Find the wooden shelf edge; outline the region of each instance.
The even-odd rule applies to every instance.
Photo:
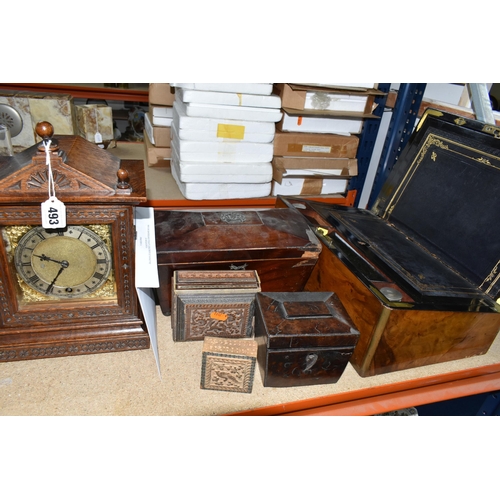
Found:
[[[230,208],[265,208],[274,207],[276,203],[277,197],[271,196],[269,197],[259,198],[237,199],[209,200],[165,199],[167,200],[149,200],[141,205],[161,209],[190,209],[209,208],[207,209],[221,208],[225,209]],[[353,206],[356,198],[357,190],[349,190],[344,196],[324,195],[320,197],[314,196],[309,196],[303,197],[310,200],[317,201],[322,201],[326,203],[338,204],[346,206]],[[294,197],[300,197],[299,194]]]
[[[107,100],[143,102],[148,104],[149,100],[149,94],[148,90],[121,89],[109,87],[89,87],[66,84],[51,84],[29,83],[9,83],[11,84],[0,83],[0,89],[12,91],[27,92],[38,92],[64,94],[68,94],[76,98],[98,99]]]
[[[500,363],[498,363],[460,371],[420,378],[362,389],[356,391],[338,394],[256,409],[230,414],[232,416],[351,416],[374,415],[394,410],[483,393],[500,390]]]

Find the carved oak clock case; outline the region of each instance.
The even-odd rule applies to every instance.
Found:
[[[140,313],[134,280],[135,260],[133,212],[136,205],[147,201],[143,161],[122,161],[106,151],[78,136],[51,137],[52,127],[45,122],[37,126],[37,132],[50,146],[50,161],[56,197],[66,206],[66,226],[54,229],[42,227],[41,204],[48,199],[50,179],[47,164],[47,152],[43,142],[12,157],[0,157],[0,362],[149,348],[149,338]]]

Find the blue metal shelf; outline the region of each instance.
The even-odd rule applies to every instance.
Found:
[[[353,205],[357,206],[366,180],[367,174],[380,126],[381,118],[384,111],[388,93],[390,89],[390,83],[380,83],[377,89],[386,94],[375,97],[374,102],[377,105],[372,114],[379,118],[371,118],[365,120],[360,138],[357,155],[358,165],[358,174],[350,180],[348,190],[357,190],[356,199]]]
[[[375,177],[373,186],[367,207],[371,207],[375,201],[382,187],[399,156],[411,136],[426,87],[426,83],[406,83],[400,85],[390,124]]]

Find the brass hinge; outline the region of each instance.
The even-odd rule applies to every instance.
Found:
[[[329,233],[327,229],[321,227],[317,227],[316,229],[316,233],[321,236],[330,244],[332,244],[332,239],[329,235]]]
[[[500,127],[489,124],[485,124],[482,130],[482,131],[489,134],[493,135],[495,138],[500,139]]]

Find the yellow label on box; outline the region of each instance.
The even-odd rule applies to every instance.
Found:
[[[221,138],[230,139],[234,139],[243,140],[245,132],[245,127],[240,125],[235,125],[219,123],[217,129],[217,137]]]
[[[213,311],[215,312],[211,312],[210,316],[212,319],[216,319],[220,321],[226,321],[228,317],[227,314],[226,314],[219,312]]]

